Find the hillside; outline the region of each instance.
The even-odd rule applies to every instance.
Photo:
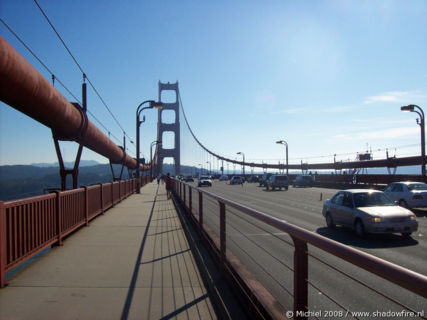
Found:
[[[0,200],[4,201],[29,197],[46,193],[50,189],[60,189],[60,184],[59,167],[39,167],[32,165],[9,165],[7,166],[0,166]],[[112,181],[112,176],[109,164],[99,164],[94,166],[83,166],[79,168],[79,174],[78,185],[90,185]],[[67,181],[68,187],[71,188],[72,182],[71,176],[67,176]],[[123,172],[123,178],[128,179],[128,172],[125,168]],[[120,173],[120,166],[114,165],[116,174]]]
[[[40,163],[42,164],[24,165],[10,165],[0,166],[0,200],[5,201],[24,198],[44,194],[48,192],[52,189],[60,189],[60,180],[58,164],[50,164]],[[82,164],[79,169],[79,174],[78,185],[83,186],[109,182],[113,180],[109,164],[98,164],[94,161],[92,162],[88,161],[86,162],[82,161]],[[163,168],[163,172],[174,175],[175,171],[173,165],[169,164],[164,164]],[[120,173],[121,165],[113,165],[116,176]],[[129,179],[129,174],[127,168],[123,169],[123,179]],[[183,173],[191,173],[193,168],[182,166]],[[72,178],[68,175],[67,180],[68,189],[72,187]],[[97,165],[89,165],[94,162]],[[67,164],[68,168],[72,164]]]

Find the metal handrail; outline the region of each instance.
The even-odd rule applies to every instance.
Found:
[[[188,186],[190,195],[194,189],[199,193],[199,199],[204,194],[218,201],[220,205],[220,211],[224,211],[224,206],[229,206],[258,220],[289,234],[293,240],[295,245],[295,256],[299,263],[303,262],[303,265],[299,264],[303,273],[307,271],[306,259],[304,263],[304,255],[307,255],[307,243],[346,261],[421,296],[427,299],[427,277],[419,273],[404,268],[400,266],[369,254],[340,243],[299,227],[254,209],[248,207],[231,200],[193,186],[187,183],[175,180],[183,186]],[[294,279],[300,278],[299,284],[306,286],[302,289],[303,295],[303,299],[308,299],[304,294],[308,287],[307,275],[301,280],[301,276],[296,275],[302,271],[295,267],[295,274]],[[299,310],[306,309],[307,305],[303,306],[299,303],[294,301],[294,309]],[[178,190],[178,196],[183,196],[181,185]],[[299,254],[303,256],[302,261],[298,257]],[[299,299],[297,292],[294,299]],[[294,287],[301,292],[301,288],[298,289]]]
[[[230,206],[293,236],[303,241],[345,260],[385,279],[401,286],[417,294],[427,298],[427,277],[423,275],[369,254],[351,247],[327,238],[284,221],[256,210],[250,208],[204,190],[200,191],[206,194],[225,204]]]

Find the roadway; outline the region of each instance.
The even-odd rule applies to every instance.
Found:
[[[329,198],[338,190],[319,188],[296,188],[290,187],[288,191],[272,191],[268,192],[257,184],[229,185],[224,182],[214,181],[214,185],[206,190],[306,229],[422,274],[427,275],[427,248],[425,237],[427,233],[427,211],[416,211],[420,229],[409,238],[405,238],[397,234],[389,235],[369,235],[359,239],[351,230],[339,227],[332,229],[327,228],[324,218],[321,213],[324,200]],[[317,261],[316,257],[362,281],[371,285],[377,290],[400,301],[418,311],[426,307],[426,300],[381,279],[313,247],[309,246],[309,251],[314,257],[309,256],[309,281],[314,285],[309,288],[309,310],[340,311],[340,307],[324,296],[329,296],[352,311],[401,311],[402,307],[394,305],[357,282],[345,277],[340,273]],[[293,250],[292,241],[289,236],[245,216],[233,209],[227,209],[227,247],[247,265],[282,304],[287,308],[292,310],[293,275],[291,270],[293,266]],[[204,201],[205,223],[217,233],[219,229],[218,206],[216,202],[208,199]],[[193,207],[197,208],[197,196],[193,194]]]

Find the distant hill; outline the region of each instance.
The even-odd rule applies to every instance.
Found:
[[[34,163],[30,165],[32,166],[44,168],[49,167],[59,167],[59,163],[57,162],[55,163]],[[99,165],[100,163],[96,161],[92,160],[81,160],[79,166],[79,167],[92,166]],[[66,162],[64,163],[66,167],[72,167],[74,166],[74,162]]]
[[[8,165],[6,166],[0,166],[0,200],[5,201],[29,197],[46,193],[48,189],[60,189],[59,166],[40,167],[31,165]],[[92,166],[81,166],[79,170],[78,186],[109,182],[113,180],[109,164],[99,164]],[[119,175],[121,167],[120,165],[113,165],[116,175]],[[68,175],[67,180],[68,189],[72,187],[72,178]],[[129,177],[127,168],[123,169],[123,178],[126,179]]]
[[[24,198],[43,194],[49,191],[49,189],[60,189],[60,183],[59,168],[58,164],[39,163],[32,165],[10,165],[0,166],[0,200],[5,201]],[[79,171],[78,186],[90,185],[109,182],[113,180],[109,164],[100,164],[95,161],[81,161]],[[163,168],[163,172],[175,175],[174,166],[170,164],[164,164]],[[194,168],[183,166],[182,169],[186,175],[196,172]],[[120,175],[121,165],[113,165],[114,171],[116,176]],[[124,167],[122,179],[129,179],[129,174],[128,169]],[[72,178],[68,175],[67,180],[68,189],[72,187]],[[69,163],[65,166],[70,169],[73,164]]]

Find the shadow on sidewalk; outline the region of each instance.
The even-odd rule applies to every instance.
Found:
[[[185,210],[174,197],[173,201],[186,237],[195,259],[204,284],[208,291],[210,299],[213,302],[216,313],[219,319],[247,319],[248,315],[244,311],[240,303],[234,296],[225,279],[221,277],[218,267],[207,250],[203,245],[203,242],[198,233],[192,226],[191,222],[188,219]]]
[[[158,186],[156,192],[150,214],[141,244],[138,254],[131,281],[125,303],[122,313],[121,318],[123,320],[128,319],[129,313],[134,295],[135,290],[135,286],[139,275],[140,267],[140,261],[142,260],[142,256],[147,238],[156,203],[158,195]]]

